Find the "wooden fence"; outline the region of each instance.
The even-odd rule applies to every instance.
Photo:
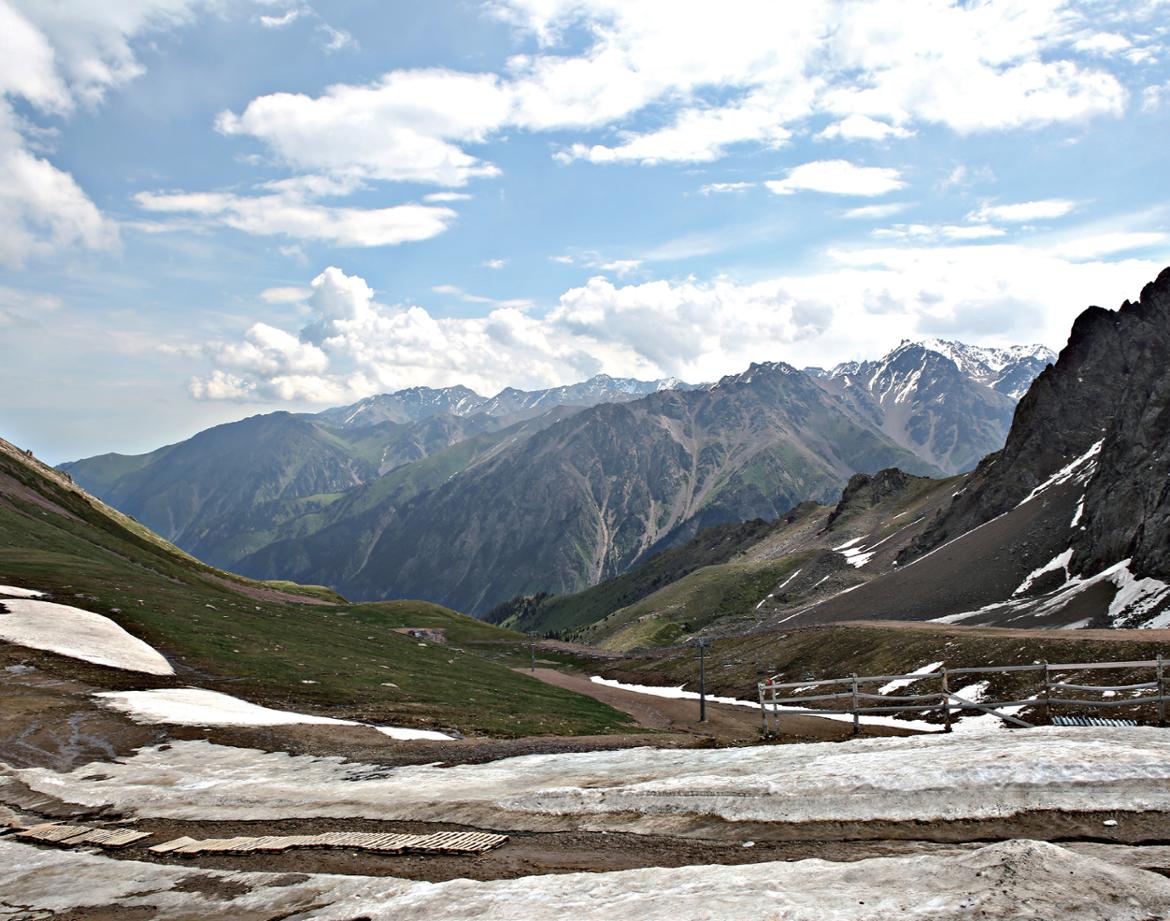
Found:
[[[1160,657],[1156,660],[1111,662],[1059,663],[952,668],[924,673],[849,677],[781,683],[778,675],[758,684],[764,734],[779,733],[783,707],[800,707],[793,715],[853,715],[853,733],[859,733],[861,716],[907,713],[932,714],[941,717],[944,731],[950,732],[953,714],[967,709],[991,714],[1015,726],[1033,728],[1037,717],[1030,712],[1028,721],[1013,713],[1004,712],[1005,708],[1042,708],[1044,721],[1050,721],[1053,709],[1067,707],[1114,708],[1156,704],[1158,726],[1166,725],[1167,671],[1170,661]],[[954,677],[1029,672],[1041,673],[1042,683],[1036,682],[1036,695],[1019,699],[991,701],[966,699],[953,691],[950,683]],[[1060,680],[1065,674],[1099,670],[1150,671],[1152,680],[1124,685],[1093,685]],[[938,681],[939,690],[913,694],[875,693],[862,689],[878,683],[907,682],[905,686]],[[782,696],[781,691],[817,689],[817,694]],[[1113,699],[1104,695],[1136,692],[1136,696]],[[1094,699],[1069,694],[1097,694]],[[845,704],[838,707],[829,706],[829,702]],[[810,703],[820,707],[806,709]]]

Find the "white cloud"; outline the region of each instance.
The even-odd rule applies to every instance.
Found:
[[[920,242],[978,240],[1005,236],[1005,230],[986,224],[956,225],[951,224],[937,225],[917,223],[913,224],[897,224],[890,227],[873,230],[872,236],[881,239],[911,240]]]
[[[332,267],[313,280],[309,322],[297,333],[282,337],[254,324],[234,348],[220,344],[206,351],[216,367],[192,385],[192,393],[207,399],[304,400],[338,403],[375,393],[417,385],[446,386],[462,383],[488,395],[506,386],[540,387],[580,380],[597,372],[650,378],[673,375],[691,381],[712,380],[759,360],[784,360],[801,367],[881,354],[907,335],[942,336],[995,346],[1034,340],[1060,347],[1075,316],[1090,303],[1112,305],[1134,295],[1162,266],[1154,260],[1105,261],[1076,258],[1052,245],[930,243],[831,251],[823,270],[744,284],[725,279],[618,283],[599,276],[564,292],[546,315],[490,302],[481,316],[437,318],[420,305],[381,305],[363,280]],[[462,297],[460,288],[443,288]]]
[[[805,163],[790,170],[786,178],[782,180],[768,180],[763,184],[776,195],[786,195],[801,191],[813,191],[831,194],[870,197],[882,195],[905,187],[897,169],[878,167],[861,167],[844,160],[826,160]]]
[[[1109,56],[1129,49],[1132,43],[1125,36],[1110,32],[1099,32],[1076,40],[1073,45],[1076,50],[1087,53]]]
[[[6,327],[41,327],[44,321],[61,308],[63,302],[55,295],[28,291],[0,285],[0,329]]]
[[[902,127],[877,120],[865,115],[853,114],[842,120],[829,125],[817,135],[817,139],[826,140],[836,139],[881,141],[890,138],[904,138],[912,136],[914,132]]]
[[[466,193],[456,192],[437,192],[427,194],[423,196],[423,201],[430,203],[451,203],[472,200],[474,196]]]
[[[370,85],[334,85],[316,99],[302,94],[278,93],[253,99],[239,115],[226,111],[217,118],[217,128],[226,135],[256,137],[293,168],[348,178],[352,181],[371,180],[424,182],[448,186],[464,186],[471,178],[498,175],[498,168],[462,151],[453,141],[479,142],[507,122],[511,103],[498,77],[492,74],[466,74],[440,69],[391,72]]]
[[[324,23],[318,28],[322,38],[322,47],[325,51],[330,53],[347,48],[355,48],[359,45],[352,35],[347,30],[335,28]]]
[[[285,192],[248,196],[231,193],[142,192],[133,196],[139,206],[150,212],[195,215],[207,221],[224,225],[253,235],[268,236],[280,235],[302,240],[324,241],[339,246],[374,247],[426,240],[444,232],[457,216],[451,209],[428,205],[408,204],[376,209],[368,209],[323,205],[298,194]]]
[[[985,204],[980,208],[968,215],[968,220],[977,221],[1000,221],[1013,223],[1052,219],[1062,217],[1072,212],[1076,207],[1076,202],[1066,199],[1046,199],[1032,201],[998,205]]]
[[[267,303],[274,304],[298,303],[307,299],[311,293],[311,289],[302,287],[288,286],[284,287],[275,287],[264,289],[260,295],[261,299]]]
[[[483,267],[495,270],[503,269],[507,263],[507,259],[497,258],[494,258],[485,260],[481,263],[481,267]]]
[[[1170,81],[1162,84],[1148,86],[1143,89],[1142,94],[1142,110],[1148,112],[1154,112],[1161,108],[1164,101],[1170,98]]]
[[[892,216],[901,212],[910,207],[908,202],[893,203],[861,206],[846,210],[843,215],[846,219],[872,219],[877,220]]]
[[[721,5],[675,4],[665,16],[658,0],[496,0],[489,9],[539,41],[536,53],[515,55],[501,74],[397,69],[366,85],[334,85],[317,97],[279,92],[253,99],[240,114],[223,113],[218,124],[225,133],[256,138],[297,169],[355,174],[388,181],[416,181],[454,187],[499,173],[495,166],[467,152],[466,147],[510,131],[589,131],[621,124],[613,139],[577,139],[555,152],[562,162],[626,163],[711,162],[738,145],[782,146],[816,114],[832,120],[822,138],[879,141],[912,135],[917,125],[941,125],[962,134],[1077,122],[1125,111],[1126,91],[1104,58],[1089,67],[1074,56],[1075,41],[1091,48],[1117,47],[1143,27],[1141,17],[1100,30],[1100,11],[1078,9],[1059,0],[944,5],[926,0],[822,0],[794,5],[764,0],[729,0]],[[629,125],[631,116],[655,106],[655,128]]]
[[[95,250],[111,249],[118,244],[117,228],[111,220],[104,216],[71,175],[31,152],[15,126],[15,116],[6,103],[0,99],[0,225],[5,229],[0,235],[0,264],[19,270],[32,256],[46,255],[67,247],[79,246]]]
[[[0,223],[5,229],[0,245],[0,263],[19,269],[30,258],[73,246],[103,251],[118,245],[116,223],[104,216],[71,174],[54,165],[41,145],[36,126],[14,114],[17,104],[24,103],[37,115],[68,116],[80,106],[98,106],[109,91],[142,74],[143,67],[130,46],[133,39],[188,22],[201,4],[198,0],[144,0],[134,3],[90,3],[77,0],[43,3],[32,0],[0,0],[0,131]]]
[[[303,8],[292,8],[279,15],[259,15],[259,21],[262,26],[269,29],[278,29],[286,27],[304,15],[308,12]]]
[[[1117,231],[1072,238],[1059,244],[1055,247],[1063,256],[1078,260],[1086,260],[1119,253],[1145,249],[1165,243],[1170,237],[1167,233],[1151,231]]]
[[[743,191],[752,188],[756,187],[759,183],[748,181],[737,181],[733,182],[718,182],[703,185],[699,190],[700,194],[706,195],[727,193]]]

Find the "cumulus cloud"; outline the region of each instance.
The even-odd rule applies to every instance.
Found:
[[[1126,93],[1107,56],[1147,25],[1142,17],[1114,17],[1056,0],[959,4],[895,0],[821,0],[793,5],[763,0],[731,0],[718,6],[678,3],[665,17],[657,0],[498,0],[489,9],[538,41],[536,53],[515,55],[502,73],[472,73],[441,69],[395,70],[366,85],[335,85],[318,96],[280,92],[255,98],[240,112],[221,115],[220,131],[257,139],[297,169],[353,173],[389,181],[416,181],[454,187],[499,171],[465,149],[505,131],[591,131],[622,124],[613,139],[573,141],[554,153],[563,162],[626,163],[711,162],[739,144],[781,147],[815,115],[829,117],[822,138],[878,141],[910,136],[918,125],[940,125],[963,134],[1076,122],[1124,112]],[[631,116],[657,106],[655,128],[630,127]]]
[[[646,378],[673,376],[698,382],[741,370],[754,360],[784,360],[796,365],[822,365],[880,354],[906,335],[942,335],[995,346],[1037,340],[1059,348],[1076,314],[1090,303],[1111,305],[1135,294],[1162,265],[1155,259],[1100,260],[1065,246],[948,240],[944,231],[931,239],[832,251],[823,270],[745,284],[725,279],[623,283],[600,275],[567,290],[543,314],[490,301],[478,317],[437,317],[421,305],[381,304],[365,281],[332,266],[310,283],[309,318],[298,331],[282,333],[265,324],[253,324],[236,343],[214,343],[204,351],[214,367],[191,385],[198,398],[336,403],[415,385],[448,386],[461,383],[488,395],[506,386],[543,387],[579,380],[598,372]]]
[[[29,258],[70,247],[104,250],[118,245],[117,225],[100,211],[72,175],[56,166],[39,146],[33,127],[16,115],[16,105],[25,104],[38,115],[69,116],[80,106],[97,106],[109,91],[142,74],[143,68],[129,44],[134,37],[187,22],[201,4],[195,0],[147,0],[132,4],[95,4],[72,0],[49,4],[23,0],[4,0],[0,5],[0,222],[6,228],[0,246],[0,263],[19,269]]]
[[[776,195],[786,195],[801,191],[812,191],[831,194],[870,197],[879,196],[902,188],[906,185],[897,169],[880,167],[862,167],[845,160],[825,160],[802,164],[790,170],[786,178],[779,180],[768,180],[763,184]]]
[[[270,147],[273,152],[293,168],[360,180],[415,181],[448,186],[464,186],[471,178],[498,175],[498,168],[464,152],[453,142],[480,142],[493,130],[505,124],[511,106],[495,74],[467,74],[441,69],[393,71],[370,85],[334,85],[319,97],[290,93],[277,93],[253,99],[240,114],[225,111],[217,120],[217,129],[226,135],[255,137]]]
[[[829,125],[817,135],[817,139],[826,140],[836,139],[881,141],[890,138],[904,138],[912,136],[914,132],[902,127],[877,120],[865,115],[853,114],[842,120]]]
[[[1047,199],[999,205],[985,204],[967,217],[971,221],[998,221],[1015,223],[1058,218],[1071,213],[1076,207],[1076,202],[1066,199]]]

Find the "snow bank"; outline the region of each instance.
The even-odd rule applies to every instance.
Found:
[[[525,756],[478,764],[387,768],[330,758],[270,753],[197,741],[174,741],[168,749],[144,748],[116,762],[97,762],[63,774],[42,767],[13,770],[13,774],[34,790],[89,807],[107,806],[143,817],[222,820],[247,820],[321,816],[457,822],[489,829],[547,830],[576,829],[748,837],[739,823],[995,818],[1030,810],[1170,810],[1170,734],[1156,729],[1043,727],[1024,731],[863,739],[837,744],[801,744],[708,750],[639,749]]]
[[[98,614],[69,606],[38,600],[5,598],[0,601],[8,613],[0,613],[0,640],[31,648],[48,651],[100,665],[157,675],[173,675],[173,668],[165,658],[149,645],[128,633],[110,619]]]
[[[736,919],[801,921],[1004,921],[1024,916],[1072,921],[1137,921],[1170,916],[1170,882],[1156,874],[1042,842],[1008,841],[968,851],[947,851],[845,862],[818,860],[556,874],[491,881],[460,879],[436,884],[381,877],[344,875],[229,872],[152,864],[0,841],[0,891],[29,914],[76,914],[113,905],[162,917],[298,917],[338,921],[360,917],[390,921],[479,921],[484,918],[537,919],[544,921],[732,921]]]
[[[170,688],[142,691],[102,692],[95,695],[113,708],[129,715],[138,722],[216,727],[223,726],[274,726],[300,724],[365,725],[354,721],[318,716],[268,708],[223,693],[197,688]],[[393,738],[407,740],[447,740],[452,737],[441,732],[384,726],[370,726]]]
[[[0,585],[0,596],[4,596],[22,598],[43,598],[45,593],[39,591],[12,586]]]

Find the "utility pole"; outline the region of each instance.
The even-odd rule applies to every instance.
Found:
[[[709,643],[708,639],[704,637],[699,637],[697,641],[699,651],[700,687],[700,722],[706,722],[705,680],[705,649]]]
[[[531,662],[530,669],[533,674],[535,671],[535,666],[536,662],[535,657],[535,645],[537,634],[534,630],[529,632],[530,642],[530,652]]]

